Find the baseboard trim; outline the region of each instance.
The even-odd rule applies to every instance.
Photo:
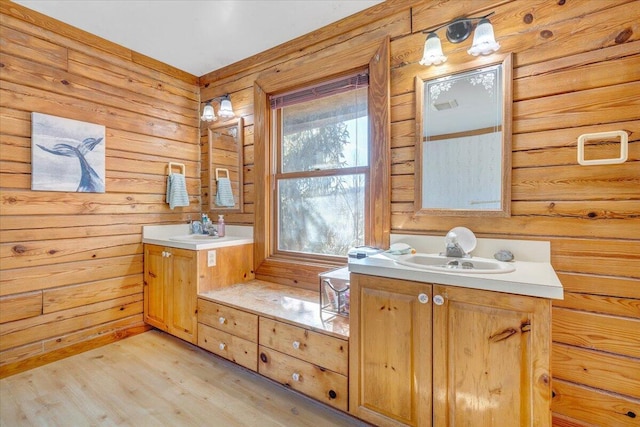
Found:
[[[85,341],[66,347],[47,353],[5,365],[0,368],[0,378],[4,378],[13,375],[66,358],[78,354],[121,340],[122,339],[142,333],[152,329],[151,325],[142,324],[131,327],[110,332],[92,339]]]

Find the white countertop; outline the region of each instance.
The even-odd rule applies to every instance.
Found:
[[[393,260],[381,254],[359,259],[349,258],[349,272],[382,277],[471,288],[553,299],[563,299],[563,287],[554,270],[549,262],[514,261],[517,270],[509,273],[490,274],[467,274],[456,272],[440,272],[414,268],[398,264]]]
[[[193,250],[202,250],[253,243],[253,227],[226,225],[224,237],[207,239],[203,241],[196,241],[192,242],[172,240],[172,237],[188,235],[190,233],[188,224],[181,224],[177,225],[144,226],[143,231],[142,242],[152,244],[177,248]]]

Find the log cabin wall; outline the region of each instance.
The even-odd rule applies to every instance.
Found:
[[[255,192],[260,185],[254,176],[253,125],[253,83],[260,75],[297,70],[303,75],[315,59],[328,52],[336,54],[357,50],[371,40],[391,36],[391,60],[392,232],[442,235],[455,226],[467,226],[480,237],[551,240],[552,262],[565,288],[565,300],[553,302],[553,350],[552,355],[554,424],[558,426],[640,426],[640,53],[640,1],[619,0],[413,1],[391,0],[271,50],[200,77],[203,100],[229,92],[235,108],[245,118],[244,177],[244,214],[228,214],[228,222],[253,224]],[[415,119],[414,77],[424,69],[418,64],[426,36],[420,32],[462,16],[478,16],[495,11],[491,18],[502,52],[514,52],[513,152],[511,218],[415,216],[413,212]],[[576,140],[580,134],[623,129],[629,134],[629,160],[623,164],[604,166],[578,166],[576,159]],[[465,53],[468,46],[456,47],[440,35],[449,64],[474,60]],[[207,158],[203,147],[203,200],[207,199]],[[598,150],[601,157],[615,157],[616,147],[604,146]],[[204,148],[207,134],[201,133]]]
[[[0,373],[4,376],[145,330],[143,319],[143,251],[141,241],[141,225],[183,222],[200,211],[200,161],[197,78],[13,3],[2,0],[0,4],[0,254]],[[106,190],[104,194],[90,193],[31,191],[31,111],[104,125],[106,129]],[[166,168],[169,161],[185,163],[191,206],[170,210],[165,202]]]

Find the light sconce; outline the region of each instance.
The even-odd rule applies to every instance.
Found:
[[[202,121],[212,122],[217,120],[218,117],[216,115],[212,103],[216,101],[220,102],[220,107],[218,112],[218,116],[224,120],[228,120],[235,117],[229,94],[225,94],[225,95],[207,100],[205,104],[201,118]]]
[[[488,17],[494,14],[493,12],[485,16],[476,18],[460,18],[429,31],[422,32],[428,34],[424,47],[423,58],[418,62],[422,65],[428,66],[433,65],[438,65],[446,61],[446,57],[443,53],[440,40],[436,33],[437,30],[446,27],[446,36],[449,42],[456,44],[464,41],[469,37],[473,29],[472,21],[478,21],[471,48],[466,52],[470,55],[476,56],[481,55],[488,55],[497,51],[501,46],[496,42],[493,29]]]

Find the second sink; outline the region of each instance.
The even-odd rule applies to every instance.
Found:
[[[454,258],[433,254],[415,253],[417,254],[404,255],[393,257],[396,263],[410,267],[421,269],[445,272],[468,274],[495,274],[506,273],[515,271],[515,264],[476,257],[468,258]]]

